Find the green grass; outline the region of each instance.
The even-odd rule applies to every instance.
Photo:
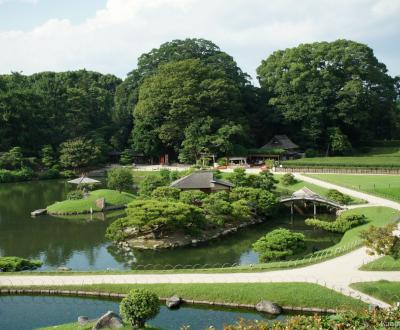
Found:
[[[371,282],[360,282],[351,284],[350,286],[355,289],[366,294],[388,303],[392,305],[400,301],[400,282],[393,282],[382,280],[381,281]]]
[[[77,323],[72,323],[57,325],[46,327],[36,329],[38,330],[86,330],[92,330],[92,329],[95,324],[94,321],[93,323],[89,323],[83,326],[81,326]],[[130,330],[133,328],[130,326],[125,326],[121,328],[118,329],[123,330]],[[156,329],[154,328],[147,327],[145,328],[149,330],[152,329]]]
[[[105,198],[106,204],[108,206],[123,206],[127,204],[135,198],[135,196],[129,193],[106,189],[100,189],[90,192],[88,197],[83,199],[77,200],[66,200],[61,202],[57,202],[47,207],[48,212],[52,214],[80,213],[89,212],[92,207],[92,211],[100,211],[100,209],[96,206],[95,201],[100,198]]]
[[[231,283],[213,284],[215,283],[189,284],[106,284],[90,285],[62,286],[62,290],[73,290],[103,292],[118,293],[126,293],[135,288],[144,288],[153,291],[160,297],[169,297],[176,294],[186,300],[209,301],[225,303],[255,304],[262,300],[269,300],[284,306],[309,307],[313,307],[326,309],[355,310],[363,310],[367,305],[363,302],[341,294],[335,291],[313,283],[299,283]],[[60,289],[60,286],[33,286],[29,289]]]
[[[396,260],[393,257],[389,256],[384,256],[364,265],[360,268],[360,270],[369,271],[400,271],[400,259]]]
[[[278,180],[278,184],[276,185],[277,189],[277,192],[280,194],[287,195],[292,193],[304,187],[308,188],[318,194],[326,197],[328,193],[329,189],[310,183],[304,181],[298,180],[295,184],[287,186],[283,185],[280,181],[280,179],[283,175],[279,174],[275,174],[274,177]],[[351,197],[351,203],[349,204],[361,204],[366,202],[364,200],[353,197]]]
[[[379,196],[396,201],[400,201],[400,176],[388,175],[361,175],[339,174],[310,174],[306,176],[311,177],[332,183],[356,190],[359,190],[371,194]]]

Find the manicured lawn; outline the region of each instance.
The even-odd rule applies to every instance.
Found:
[[[369,271],[400,271],[400,259],[396,260],[393,257],[389,256],[384,256],[380,258],[362,266],[360,269],[362,270]]]
[[[359,175],[337,174],[309,174],[308,176],[346,187],[353,189],[362,191],[371,194],[397,201],[400,201],[400,176],[390,175]]]
[[[252,283],[194,284],[109,284],[90,285],[62,286],[64,290],[98,291],[117,293],[126,293],[130,290],[136,288],[144,288],[153,291],[160,297],[169,297],[176,294],[187,300],[200,300],[230,303],[255,304],[264,299],[272,301],[284,306],[310,307],[359,310],[364,309],[367,305],[359,300],[346,296],[332,290],[316,284],[298,282],[300,283]],[[38,289],[60,289],[60,287],[44,286],[46,287],[30,287]]]
[[[355,289],[366,294],[386,302],[390,304],[395,304],[400,301],[400,282],[393,282],[381,280],[382,281],[370,282],[360,282],[351,284],[350,286]]]
[[[283,185],[280,181],[280,180],[283,175],[278,174],[274,174],[275,178],[278,180],[278,184],[276,185],[278,193],[284,195],[288,195],[304,187],[308,188],[318,194],[322,196],[326,196],[329,190],[329,189],[324,188],[304,181],[298,180],[295,184],[287,186]],[[349,204],[360,204],[365,203],[365,201],[357,198],[351,197],[353,201]]]
[[[392,147],[388,148],[373,148],[367,153],[353,156],[339,157],[325,157],[305,158],[283,162],[284,166],[291,167],[345,167],[349,168],[360,167],[371,167],[396,168],[400,168],[400,148],[396,147]]]
[[[96,206],[95,201],[100,198],[105,198],[106,204],[108,206],[122,206],[127,204],[135,198],[135,196],[129,193],[121,192],[123,193],[113,190],[105,189],[101,189],[90,192],[90,195],[86,198],[78,200],[66,200],[61,202],[57,202],[47,207],[48,212],[53,214],[62,213],[76,213],[89,212],[92,207],[92,211],[99,211],[99,208]]]
[[[68,323],[70,324],[65,324],[52,326],[41,328],[36,329],[39,330],[53,330],[51,329],[60,330],[92,330],[92,329],[95,324],[96,323],[90,323],[86,325],[82,326],[77,323]],[[125,326],[121,328],[118,329],[123,330],[132,330],[132,326]],[[147,327],[145,328],[148,330],[156,330],[155,328]]]

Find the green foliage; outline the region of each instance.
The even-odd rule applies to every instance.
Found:
[[[180,190],[176,188],[172,187],[159,187],[152,191],[151,196],[153,199],[158,200],[175,200],[175,201],[180,199]]]
[[[61,144],[60,149],[60,157],[59,161],[62,166],[67,169],[72,169],[76,170],[88,167],[98,161],[102,156],[101,152],[96,146],[92,140],[85,139],[81,138],[76,139],[67,141]]]
[[[162,178],[158,175],[154,176],[146,176],[139,184],[139,194],[143,196],[150,196],[153,190],[157,189],[156,188],[164,186],[166,184],[165,179]]]
[[[78,189],[76,190],[70,191],[67,195],[67,200],[78,200],[83,198],[84,196],[84,194],[82,190]]]
[[[120,163],[123,165],[130,165],[133,163],[134,155],[134,151],[131,149],[124,149],[120,156]]]
[[[22,150],[20,147],[14,147],[0,156],[0,168],[3,169],[13,170],[17,170],[21,169],[24,165],[25,158],[23,157]]]
[[[244,168],[238,167],[240,168],[235,168],[233,171],[233,173],[228,174],[227,179],[235,185],[235,187],[243,187],[248,186],[248,177]]]
[[[278,202],[276,196],[272,193],[261,189],[245,187],[239,187],[232,190],[230,194],[230,198],[232,201],[247,200],[248,204],[252,210],[257,216],[262,217],[270,216],[276,211]]]
[[[285,173],[281,178],[281,183],[285,186],[289,186],[295,184],[297,181],[292,173]]]
[[[53,179],[60,178],[61,174],[59,170],[58,169],[53,167],[54,168],[50,168],[40,173],[39,174],[39,179]]]
[[[351,203],[352,201],[351,197],[342,193],[339,191],[335,189],[331,189],[327,191],[326,197],[331,200],[339,203],[343,205],[347,205]]]
[[[22,258],[16,257],[0,257],[0,272],[13,272],[27,270],[33,270],[38,268],[42,266],[43,262],[36,260],[30,260]]]
[[[362,238],[365,245],[368,249],[368,253],[372,255],[376,254],[379,255],[386,255],[391,256],[395,259],[400,258],[400,238],[394,235],[393,233],[397,228],[397,224],[392,223],[382,227],[369,226],[366,230],[360,232],[360,237]]]
[[[10,170],[4,170],[0,169],[0,183],[14,182],[25,181],[31,180],[36,177],[35,173],[31,170],[26,168],[22,168],[24,169],[12,171]]]
[[[125,298],[123,298],[120,304],[120,312],[125,322],[131,324],[134,329],[140,329],[144,327],[146,321],[155,317],[159,313],[160,307],[159,299],[155,293],[146,290],[140,289],[136,289],[129,292]]]
[[[350,154],[352,150],[352,148],[351,144],[348,139],[348,137],[344,134],[342,132],[339,127],[336,127],[329,130],[329,137],[330,147],[332,154],[337,155],[343,155]]]
[[[278,181],[274,178],[274,176],[271,172],[267,171],[263,171],[257,175],[249,175],[247,179],[248,181],[248,186],[255,188],[260,189],[271,192],[275,189],[275,185]]]
[[[181,191],[180,194],[180,199],[182,202],[200,207],[202,206],[204,200],[207,196],[207,194],[199,190],[189,190],[187,191]]]
[[[47,168],[51,168],[56,162],[54,151],[52,146],[50,145],[46,145],[42,147],[41,152],[41,163]]]
[[[224,191],[213,193],[203,200],[203,207],[205,211],[207,218],[213,223],[219,226],[221,226],[230,221],[231,221],[232,217],[233,208],[230,202],[228,193]]]
[[[258,241],[253,244],[253,249],[260,254],[260,261],[264,262],[274,260],[281,260],[294,255],[304,250],[306,246],[305,245],[305,236],[301,233],[296,233],[289,230],[280,228],[272,231],[267,234],[259,239]]]
[[[317,42],[310,44],[302,44],[296,47],[276,51],[265,60],[257,69],[261,87],[272,96],[268,99],[268,105],[273,106],[277,115],[284,119],[279,124],[285,126],[288,131],[296,132],[296,141],[305,146],[326,150],[328,145],[332,144],[330,128],[338,128],[348,139],[353,146],[359,145],[375,138],[389,137],[394,128],[395,106],[396,93],[394,85],[395,81],[387,72],[386,66],[378,61],[369,47],[363,44],[348,40],[337,40],[333,42]],[[348,147],[344,139],[340,139],[339,147]]]
[[[334,221],[330,222],[317,219],[306,219],[305,222],[307,225],[333,232],[344,233],[350,229],[367,223],[367,219],[364,215],[350,214],[342,214]]]
[[[113,189],[118,191],[120,192],[124,190],[128,190],[132,189],[133,185],[133,177],[132,172],[130,169],[124,168],[114,168],[107,172],[107,186],[109,189]]]
[[[195,231],[199,228],[203,227],[205,223],[204,213],[200,208],[180,202],[149,200],[136,200],[130,203],[126,211],[126,217],[114,221],[107,229],[106,235],[109,239],[117,241],[122,240],[129,236],[134,236],[140,232],[152,232],[157,237],[161,237],[165,234],[174,230]],[[129,227],[130,234],[128,235],[126,231]]]

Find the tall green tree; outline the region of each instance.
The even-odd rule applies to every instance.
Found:
[[[329,144],[329,137],[328,128],[337,128],[349,139],[350,143],[356,146],[371,139],[390,138],[396,93],[394,87],[394,79],[389,76],[385,65],[379,62],[375,56],[372,49],[363,44],[348,40],[339,40],[332,42],[318,42],[310,44],[302,44],[297,47],[276,51],[260,64],[257,70],[261,87],[270,95],[268,105],[275,107],[277,113],[283,120],[287,129],[291,131],[297,141],[305,145],[326,149]]]

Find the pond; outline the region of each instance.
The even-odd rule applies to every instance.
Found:
[[[64,199],[71,187],[63,181],[57,180],[0,184],[0,256],[16,256],[42,260],[44,263],[43,270],[64,266],[77,270],[131,269],[138,265],[150,264],[162,267],[169,265],[176,265],[251,264],[258,263],[258,255],[251,248],[252,244],[259,238],[271,230],[278,227],[289,228],[296,231],[302,232],[306,235],[310,252],[330,246],[339,241],[340,235],[328,233],[310,228],[304,224],[304,217],[290,218],[289,211],[283,209],[282,214],[275,219],[269,219],[265,223],[249,227],[236,233],[200,246],[157,251],[134,251],[133,254],[122,253],[104,238],[106,228],[115,219],[123,215],[125,211],[118,211],[113,213],[62,217],[42,216],[32,219],[30,212]]]
[[[42,296],[0,296],[0,329],[9,329],[28,330],[66,323],[76,322],[79,316],[86,316],[92,319],[96,319],[108,311],[113,311],[119,314],[119,301],[68,297]],[[155,318],[148,322],[152,326],[165,330],[176,330],[184,326],[190,325],[190,330],[203,330],[212,325],[217,329],[222,329],[224,324],[233,324],[241,318],[252,320],[264,320],[271,319],[271,315],[262,314],[249,310],[221,308],[208,308],[191,305],[183,305],[180,309],[174,310],[169,310],[165,306],[161,306],[160,312]],[[281,315],[274,319],[279,320],[285,319],[289,315]]]

